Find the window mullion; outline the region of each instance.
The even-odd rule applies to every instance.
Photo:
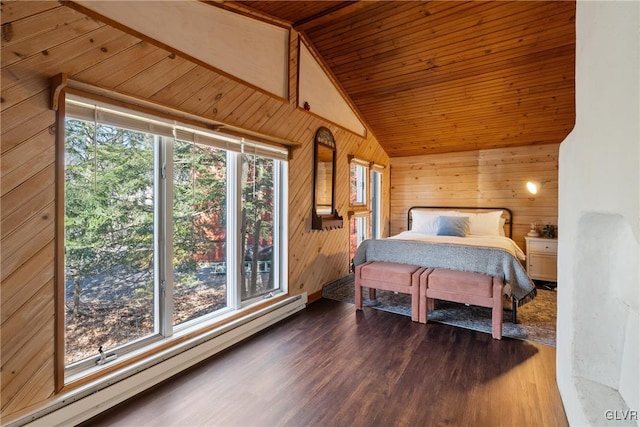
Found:
[[[240,221],[242,208],[241,203],[242,154],[235,152],[227,151],[227,213],[226,217],[227,249],[227,303],[230,308],[237,309],[241,307],[241,287],[243,284],[242,276],[240,268],[244,268],[244,257],[241,253],[241,239],[245,238],[240,233],[241,225]]]
[[[274,170],[273,182],[275,195],[274,202],[274,249],[273,268],[275,268],[275,274],[274,278],[275,282],[279,284],[280,289],[284,292],[288,292],[288,281],[287,277],[288,265],[287,257],[281,255],[287,252],[288,233],[287,212],[288,188],[286,184],[288,175],[287,163],[280,161],[276,161],[276,166]]]
[[[157,186],[156,195],[157,199],[156,208],[156,255],[155,259],[156,271],[156,280],[155,289],[156,293],[155,328],[158,333],[166,337],[171,336],[173,332],[172,322],[173,314],[173,268],[172,264],[173,254],[173,219],[172,215],[173,185],[173,140],[165,137],[157,137],[157,156],[156,168]]]

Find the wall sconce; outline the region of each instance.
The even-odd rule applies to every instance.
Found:
[[[542,183],[538,181],[527,181],[526,183],[526,187],[529,193],[533,196],[534,196],[540,192],[542,185]],[[535,201],[535,197],[530,196],[529,199],[531,201]]]
[[[532,181],[528,181],[526,184],[526,188],[531,194],[536,195],[539,191],[540,190],[542,185],[540,182]]]

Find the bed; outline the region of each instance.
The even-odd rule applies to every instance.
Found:
[[[415,206],[409,209],[407,216],[407,230],[385,239],[371,239],[363,241],[358,248],[353,260],[354,266],[370,261],[383,261],[416,265],[422,267],[440,268],[486,274],[492,276],[500,277],[505,281],[504,294],[512,301],[512,321],[516,323],[517,307],[531,301],[536,295],[536,289],[521,262],[525,260],[525,255],[512,238],[512,212],[507,208],[482,208]]]

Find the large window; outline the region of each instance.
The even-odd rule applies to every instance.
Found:
[[[69,372],[76,372],[116,358],[126,353],[262,299],[286,291],[286,274],[280,270],[286,255],[282,225],[286,219],[286,203],[283,193],[287,177],[286,151],[214,132],[189,127],[167,120],[101,105],[83,98],[73,97],[67,100],[65,124],[65,216],[64,221],[65,265],[65,364]]]
[[[364,240],[371,238],[376,239],[382,237],[382,225],[381,221],[382,209],[382,167],[351,156],[349,160],[350,168],[350,209],[349,213],[350,219],[350,261],[354,256],[358,247]],[[370,188],[369,193],[366,188]]]
[[[351,210],[349,213],[350,217],[349,226],[350,226],[349,251],[350,266],[357,249],[361,242],[369,237],[369,224],[370,212],[368,209],[368,204],[369,194],[367,193],[369,166],[369,162],[364,161],[353,156],[349,156],[350,195],[349,202]]]

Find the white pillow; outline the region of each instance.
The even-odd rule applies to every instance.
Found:
[[[457,216],[468,217],[470,222],[469,227],[469,235],[484,236],[504,236],[504,225],[505,221],[502,217],[503,212],[502,210],[483,213],[474,213],[454,211],[439,211],[414,209],[411,211],[412,219],[411,231],[427,235],[437,235],[438,227],[438,216]]]
[[[502,231],[502,236],[504,232],[503,226],[501,226],[501,219],[503,211],[491,211],[493,212],[473,214],[470,215],[470,228],[469,233],[470,235],[491,236],[500,236]]]
[[[438,216],[460,216],[458,212],[448,211],[441,211],[425,210],[413,209],[411,212],[412,223],[411,221],[411,231],[412,231],[427,235],[437,235],[438,227]]]

